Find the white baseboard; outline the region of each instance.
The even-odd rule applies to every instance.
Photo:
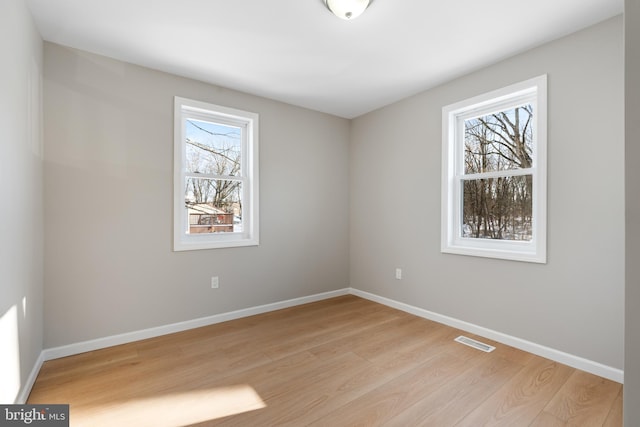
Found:
[[[147,329],[72,344],[43,350],[15,403],[25,403],[44,361],[50,360],[164,335],[282,309],[344,295],[351,294],[394,308],[493,340],[567,365],[623,384],[624,371],[528,341],[486,328],[370,293],[351,288],[337,290],[239,310]]]
[[[40,370],[44,361],[44,352],[41,352],[34,365],[29,375],[20,392],[16,398],[15,404],[25,404],[34,385]]]
[[[470,323],[423,309],[370,293],[351,288],[350,293],[357,296],[418,316],[496,341],[528,352],[608,379],[623,384],[625,371],[538,344],[502,333]]]
[[[132,342],[160,336],[241,318],[273,311],[322,300],[349,294],[349,288],[333,291],[253,307],[177,323],[96,339],[72,344],[43,350],[44,361],[50,360]]]

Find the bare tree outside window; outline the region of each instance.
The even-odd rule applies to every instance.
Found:
[[[527,104],[510,109],[464,121],[464,177],[462,183],[463,188],[462,237],[492,239],[530,241],[532,237],[532,193],[533,175],[513,173],[509,171],[532,168],[533,151],[533,105]],[[488,174],[479,179],[474,178],[474,174]]]
[[[186,152],[185,207],[188,211],[189,219],[189,233],[193,234],[242,231],[242,181],[233,178],[241,175],[241,128],[191,119],[186,121]]]

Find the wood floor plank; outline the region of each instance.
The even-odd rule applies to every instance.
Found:
[[[359,348],[368,345],[373,334],[390,333],[395,330],[406,320],[406,316],[402,315],[398,316],[394,316],[378,323],[357,331],[352,331],[329,342],[316,346],[310,350],[319,357],[330,357],[331,355],[347,351],[357,352]]]
[[[345,380],[356,376],[370,368],[370,364],[366,361],[353,353],[346,353],[339,357],[336,357],[331,365],[320,367],[309,372],[305,376],[314,387],[301,387],[294,385],[283,390],[279,393],[273,394],[267,391],[259,394],[265,398],[266,408],[252,413],[241,414],[218,424],[222,426],[229,425],[300,425],[300,420],[309,418],[310,414],[322,409],[328,404],[332,395],[344,384]]]
[[[553,415],[547,412],[541,412],[531,424],[529,427],[567,427],[567,423],[559,419]]]
[[[545,408],[543,412],[547,412],[570,425],[585,427],[601,427],[611,410],[613,402],[621,389],[621,385],[617,383],[580,371],[576,370]]]
[[[327,415],[335,411],[341,411],[346,402],[352,402],[361,398],[366,400],[370,397],[364,395],[388,388],[393,388],[393,381],[408,375],[415,375],[417,370],[424,362],[433,358],[449,357],[435,346],[429,347],[425,345],[421,347],[416,346],[393,352],[396,357],[382,360],[378,362],[372,362],[364,369],[338,376],[343,378],[333,384],[331,388],[324,389],[322,405],[305,406],[299,405],[303,410],[291,411],[294,413],[279,417],[276,426],[297,426],[308,423],[315,418],[318,423],[322,424],[331,422],[332,417]],[[470,358],[461,358],[460,363],[467,364]],[[318,391],[314,384],[314,393]]]
[[[513,378],[456,425],[460,426],[475,427],[480,425],[485,426],[527,426],[534,420],[553,396],[567,380],[574,370],[568,367],[546,359],[537,358],[520,371]]]
[[[401,413],[429,394],[434,392],[452,379],[468,370],[473,368],[473,364],[450,354],[442,353],[430,359],[421,365],[398,377],[378,388],[350,402],[310,425],[334,425],[367,426],[380,425]]]
[[[369,359],[373,358],[389,349],[395,348],[397,345],[401,345],[405,343],[409,337],[419,339],[429,332],[430,325],[428,321],[411,315],[407,315],[392,322],[385,324],[384,327],[377,328],[369,333],[369,339],[356,349],[355,351],[363,357]]]
[[[347,337],[360,331],[370,330],[384,323],[389,322],[389,313],[378,310],[371,310],[367,312],[351,312],[342,317],[334,316],[331,320],[322,322],[322,327],[307,333],[297,335],[286,340],[278,340],[266,346],[265,350],[265,354],[274,359],[299,351],[313,348],[326,343],[330,343],[339,338]]]
[[[377,426],[476,426],[480,425],[537,426],[575,426],[593,419],[595,425],[618,427],[622,426],[622,401],[621,386],[525,352],[369,301],[349,295],[46,362],[40,371],[28,403],[69,403],[71,407],[71,426],[113,426],[159,427],[196,426]],[[493,353],[485,353],[453,341],[461,333],[497,347]]]
[[[437,426],[454,425],[477,407],[524,367],[513,361],[500,357],[496,358],[486,354],[480,353],[483,360],[473,369],[467,371],[443,386],[397,416],[388,421],[384,426]]]
[[[622,387],[613,404],[609,414],[602,427],[618,427],[623,425],[623,390]]]

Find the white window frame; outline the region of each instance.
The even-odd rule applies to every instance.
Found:
[[[442,114],[442,126],[443,134],[442,147],[441,232],[441,252],[446,253],[542,263],[546,263],[546,241],[547,189],[546,173],[547,153],[547,76],[543,75],[538,77],[443,107]],[[506,110],[525,103],[533,104],[533,146],[532,167],[528,169],[495,172],[473,175],[477,178],[531,174],[533,178],[532,201],[532,239],[526,242],[462,237],[462,207],[463,201],[462,184],[464,173],[464,120]]]
[[[175,96],[174,104],[174,251],[180,251],[248,246],[258,246],[259,240],[258,191],[259,187],[258,152],[259,114]],[[187,233],[188,221],[188,214],[185,208],[186,152],[186,128],[185,124],[187,119],[194,119],[242,127],[241,175],[232,179],[242,181],[242,217],[243,227],[241,232],[191,234]],[[221,177],[211,177],[217,179]]]

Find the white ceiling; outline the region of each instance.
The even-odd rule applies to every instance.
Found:
[[[528,49],[621,13],[624,0],[374,0],[362,16],[352,21],[339,20],[327,10],[321,0],[27,0],[41,34],[45,40],[191,78],[347,118],[352,118]]]

